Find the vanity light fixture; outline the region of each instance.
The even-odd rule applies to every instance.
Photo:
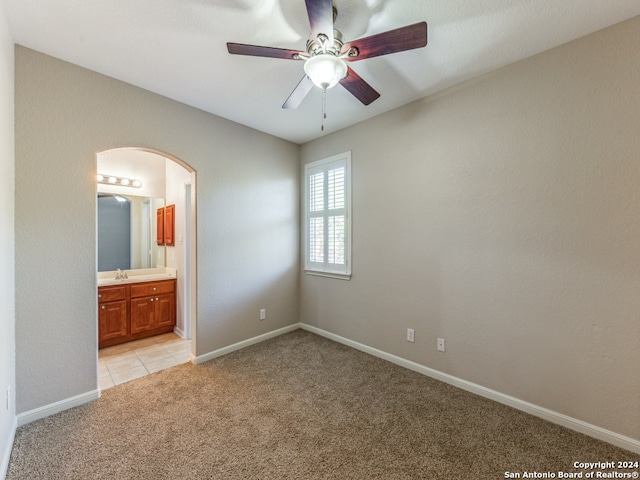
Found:
[[[124,186],[136,188],[140,188],[142,186],[142,182],[140,180],[118,177],[112,175],[98,174],[97,177],[97,182],[99,183],[111,185]]]

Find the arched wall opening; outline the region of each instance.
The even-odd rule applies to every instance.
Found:
[[[124,186],[117,183],[97,183],[97,194],[123,195],[129,198],[139,198],[143,204],[149,205],[147,212],[155,213],[157,204],[175,205],[175,242],[173,246],[165,246],[159,247],[155,241],[155,224],[151,226],[152,233],[132,234],[132,251],[138,251],[137,238],[141,239],[140,255],[132,254],[132,262],[128,269],[129,274],[155,269],[168,268],[177,270],[176,293],[176,325],[174,332],[185,340],[191,340],[191,359],[195,354],[196,314],[196,187],[196,171],[182,160],[168,153],[148,148],[130,147],[121,147],[98,152],[96,156],[97,173],[108,177],[112,176],[119,179],[137,180],[142,184],[138,187]],[[135,263],[133,259],[146,256],[141,263]],[[100,272],[98,268],[98,277],[108,275],[112,272]],[[96,242],[97,250],[101,239],[97,237]],[[139,223],[132,221],[132,225]]]

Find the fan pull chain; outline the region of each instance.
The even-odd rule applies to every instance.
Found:
[[[322,112],[321,127],[321,131],[324,131],[324,121],[326,118],[326,89],[327,88],[323,89],[322,102]]]

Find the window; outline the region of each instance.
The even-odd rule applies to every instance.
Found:
[[[350,260],[350,233],[351,229],[350,214],[350,171],[351,153],[348,152],[305,165],[304,185],[305,213],[305,269],[306,273],[349,279],[351,271]]]

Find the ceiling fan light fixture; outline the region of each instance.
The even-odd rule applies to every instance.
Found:
[[[331,88],[336,85],[339,81],[345,77],[347,73],[347,67],[344,61],[340,58],[334,55],[327,53],[323,53],[311,57],[304,63],[304,70],[306,74],[312,81],[315,85],[324,90]]]

